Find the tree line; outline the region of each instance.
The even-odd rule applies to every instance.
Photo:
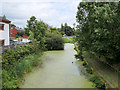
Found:
[[[42,50],[63,50],[64,48],[64,41],[63,41],[61,32],[59,32],[59,31],[56,27],[52,27],[50,26],[46,23],[41,20],[40,21],[36,20],[36,18],[37,17],[33,16],[28,20],[27,19],[27,24],[25,28],[25,33],[28,37],[29,35],[29,39],[32,40],[32,44],[37,48],[41,49]]]
[[[77,15],[76,16],[78,24],[77,27],[77,36],[76,40],[78,44],[78,48],[80,51],[80,53],[78,54],[82,55],[82,52],[85,51],[92,52],[96,54],[97,54],[97,56],[106,58],[107,62],[109,62],[111,64],[120,62],[119,59],[120,61],[120,2],[81,2],[78,7]]]

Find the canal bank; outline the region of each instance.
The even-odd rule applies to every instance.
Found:
[[[93,69],[94,67],[94,71],[101,77],[99,78],[102,78],[109,88],[119,88],[120,87],[119,84],[120,73],[117,72],[119,71],[117,71],[113,68],[100,60],[100,58],[98,58],[94,56],[93,56],[89,53],[85,52],[87,53],[84,53],[85,58],[84,58],[87,63],[89,63],[89,64]]]
[[[41,57],[42,61],[42,65],[39,66],[33,71],[27,75],[25,76],[25,80],[23,84],[22,83],[21,88],[93,88],[93,83],[89,82],[89,81],[83,73],[83,69],[84,68],[80,67],[80,64],[76,62],[76,60],[74,56],[76,53],[76,51],[74,49],[74,44],[70,44],[68,43],[66,44],[65,45],[65,49],[60,51],[49,51],[45,52],[43,56]]]

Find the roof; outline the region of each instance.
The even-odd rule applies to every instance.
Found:
[[[4,16],[0,16],[0,21],[3,22],[7,23],[11,23],[11,21],[5,18],[7,17]]]

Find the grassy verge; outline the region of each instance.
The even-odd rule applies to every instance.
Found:
[[[64,43],[74,43],[74,38],[72,37],[68,38],[64,38],[63,37]]]
[[[25,74],[31,71],[33,68],[34,67],[38,65],[39,65],[40,61],[40,57],[42,54],[42,53],[40,50],[39,52],[34,54],[30,54],[21,59],[20,62],[16,62],[13,66],[9,67],[9,69],[5,70],[7,69],[3,69],[2,72],[2,87],[3,89],[10,88],[18,88],[21,86],[19,86],[20,84],[23,80],[24,73]]]

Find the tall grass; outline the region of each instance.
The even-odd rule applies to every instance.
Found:
[[[33,68],[34,67],[38,65],[39,65],[40,61],[40,57],[42,54],[42,53],[40,50],[39,52],[35,54],[31,54],[27,56],[26,56],[21,60],[19,61],[21,62],[16,62],[14,65],[14,67],[10,67],[9,70],[7,70],[3,69],[2,72],[2,80],[3,80],[2,84],[2,88],[19,88],[19,86],[22,81],[24,74],[30,72]]]

